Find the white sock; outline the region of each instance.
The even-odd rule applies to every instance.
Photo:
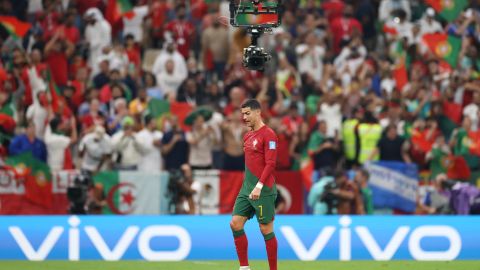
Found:
[[[240,266],[240,269],[238,270],[250,270],[250,267],[248,266]]]

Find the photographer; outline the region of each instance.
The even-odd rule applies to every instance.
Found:
[[[325,202],[328,207],[328,214],[335,213],[334,208],[336,208],[336,214],[342,215],[357,214],[364,214],[364,210],[362,197],[360,195],[358,187],[353,183],[349,181],[345,172],[341,171],[335,174],[334,180],[335,181],[327,185],[326,185],[323,193],[320,198],[320,200]]]
[[[196,190],[192,187],[193,181],[193,176],[192,169],[189,164],[183,164],[179,170],[172,170],[170,173],[170,178],[168,186],[168,195],[171,197],[170,202],[170,208],[172,213],[181,214],[195,214],[195,204],[193,196],[196,194]]]

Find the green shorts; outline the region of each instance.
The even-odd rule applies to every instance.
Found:
[[[237,215],[246,217],[250,220],[255,214],[259,223],[266,224],[270,223],[274,220],[275,212],[275,205],[276,195],[261,196],[258,200],[250,200],[247,195],[239,194],[236,199],[232,215]]]

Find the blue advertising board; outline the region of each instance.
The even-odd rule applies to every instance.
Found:
[[[196,260],[235,260],[236,256],[232,234],[229,227],[230,216],[1,216],[0,221],[0,259],[5,260],[149,260],[153,261]],[[480,260],[480,236],[478,232],[480,217],[468,216],[277,216],[275,223],[275,231],[279,246],[278,251],[279,259],[301,260]],[[251,259],[266,259],[265,245],[255,220],[250,220],[245,227],[249,243],[249,255]]]

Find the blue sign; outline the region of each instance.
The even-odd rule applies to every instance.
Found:
[[[373,198],[373,203],[375,208],[392,208],[399,209],[406,212],[414,212],[416,206],[416,202],[418,186],[418,170],[416,165],[401,162],[381,161],[364,164],[365,168],[370,174],[369,185],[372,190]]]
[[[230,216],[11,216],[2,216],[0,220],[0,260],[149,260],[154,261],[171,260],[233,260],[237,259],[232,234],[229,227]],[[319,216],[277,216],[275,223],[275,231],[279,246],[278,251],[279,259],[300,260],[480,260],[480,235],[478,231],[480,217],[470,216]],[[248,221],[245,229],[249,243],[249,254],[251,259],[266,259],[265,244],[255,221]]]

